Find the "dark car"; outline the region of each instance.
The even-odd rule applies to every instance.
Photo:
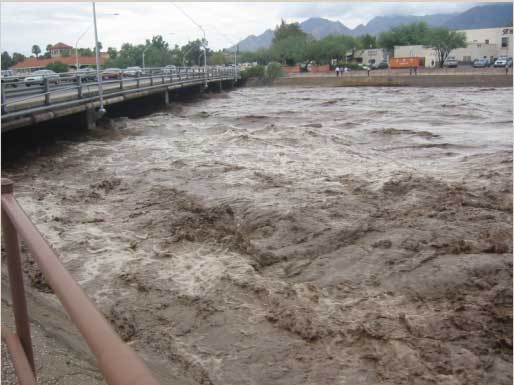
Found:
[[[96,79],[97,75],[96,71],[90,68],[84,68],[80,69],[75,72],[75,76],[76,78],[80,77],[82,82],[93,81],[97,80]]]
[[[102,73],[102,80],[108,80],[117,79],[121,79],[122,75],[122,70],[118,68],[106,68]]]
[[[17,87],[19,83],[22,80],[17,76],[16,76],[15,72],[11,70],[3,70],[5,71],[1,71],[1,82],[6,86]]]

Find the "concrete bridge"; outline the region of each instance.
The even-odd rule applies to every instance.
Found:
[[[24,89],[19,87],[7,89],[7,84],[2,84],[1,104],[2,110],[2,133],[26,126],[29,126],[65,117],[77,118],[75,123],[87,128],[93,127],[99,116],[96,111],[100,107],[99,88],[99,82],[86,83],[79,77],[67,75],[58,80],[61,85],[52,87],[47,78],[43,85]],[[199,93],[207,89],[218,91],[224,89],[233,87],[239,80],[239,71],[233,67],[203,67],[201,68],[179,68],[172,71],[160,69],[153,69],[150,74],[136,77],[102,81],[103,99],[107,110],[109,105],[122,104],[130,100],[141,99],[141,103],[150,98],[153,103],[169,104],[174,95],[181,92],[194,93]]]

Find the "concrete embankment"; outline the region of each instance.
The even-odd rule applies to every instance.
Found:
[[[299,86],[344,87],[375,86],[380,87],[384,86],[403,87],[512,87],[513,81],[512,75],[431,75],[409,76],[351,76],[338,78],[334,76],[288,76],[275,80],[273,86]]]

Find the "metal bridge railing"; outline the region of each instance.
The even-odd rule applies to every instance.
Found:
[[[228,67],[230,68],[207,67],[206,71],[202,68],[181,67],[173,70],[169,70],[161,68],[151,68],[144,70],[151,75],[128,77],[120,76],[120,79],[102,81],[102,85],[105,89],[104,92],[106,96],[117,91],[110,87],[115,84],[119,84],[118,90],[122,91],[126,89],[144,89],[152,87],[156,85],[173,84],[180,84],[191,80],[208,81],[217,78],[232,78],[237,80],[239,72],[236,68]],[[15,89],[7,90],[8,83],[2,83],[1,96],[1,104],[2,114],[11,116],[9,106],[27,101],[44,97],[40,105],[47,106],[54,104],[53,101],[59,94],[64,95],[69,91],[76,90],[76,99],[79,100],[84,98],[86,94],[90,94],[98,91],[98,81],[85,83],[82,76],[68,75],[61,77],[61,82],[76,82],[68,87],[51,88],[49,79],[45,78],[42,86],[21,90]],[[33,92],[36,90],[36,94],[26,95]],[[96,90],[92,89],[96,86]]]
[[[36,385],[36,377],[27,307],[24,289],[19,242],[18,236],[23,240],[64,309],[84,338],[96,358],[98,367],[108,385],[161,385],[133,350],[125,344],[60,262],[58,257],[41,235],[19,205],[13,195],[13,184],[12,180],[1,178],[2,227],[7,257],[8,272],[11,291],[16,329],[16,334],[2,327],[2,339],[6,344],[13,363],[18,380],[21,385]]]

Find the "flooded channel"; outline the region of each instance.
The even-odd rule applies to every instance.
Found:
[[[109,129],[97,128],[84,141],[59,143],[54,151],[42,153],[29,162],[9,165],[2,173],[16,181],[16,197],[72,273],[127,342],[153,363],[165,383],[168,377],[186,383],[240,385],[267,384],[512,384],[512,89],[447,88],[282,88],[244,88],[175,106],[140,119],[117,119]],[[24,264],[30,283],[42,296],[53,297],[30,260]]]

